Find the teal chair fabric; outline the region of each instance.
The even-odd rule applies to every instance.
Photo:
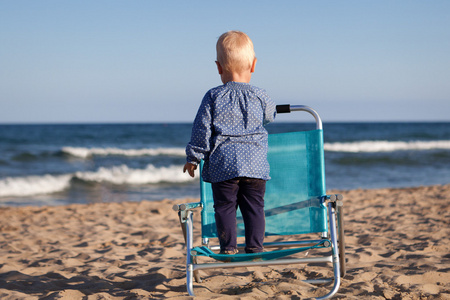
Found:
[[[288,235],[327,232],[327,210],[322,200],[325,193],[325,177],[323,147],[323,130],[318,130],[273,134],[269,134],[269,147],[268,158],[271,170],[270,175],[272,179],[267,182],[265,200],[266,235]],[[211,185],[201,180],[202,224],[202,238],[213,238],[217,237]],[[244,224],[241,216],[238,211],[238,236],[244,236]]]

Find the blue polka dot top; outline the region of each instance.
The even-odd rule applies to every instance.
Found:
[[[192,130],[191,139],[186,148],[187,161],[197,165],[203,158],[204,164],[202,175],[203,180],[207,182],[218,182],[238,177],[245,177],[269,180],[269,165],[267,160],[268,134],[264,126],[273,121],[276,115],[276,106],[264,90],[246,83],[234,82],[229,82],[210,90],[205,94],[196,116]]]

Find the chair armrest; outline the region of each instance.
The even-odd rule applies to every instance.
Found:
[[[194,209],[202,206],[201,202],[192,202],[192,203],[176,204],[172,207],[174,211],[181,212],[179,211],[184,211]]]
[[[328,195],[322,196],[323,201],[329,200],[329,201],[333,203],[333,207],[343,207],[343,195],[339,194],[330,194],[332,195]]]
[[[333,194],[326,197],[332,201],[338,201],[336,200],[340,201],[343,200],[343,196],[340,194]]]

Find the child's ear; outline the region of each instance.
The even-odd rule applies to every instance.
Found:
[[[218,61],[215,61],[215,62],[217,66],[218,72],[220,75],[224,72],[223,71],[222,67]]]
[[[251,73],[253,73],[255,71],[255,67],[257,60],[256,56],[253,61],[251,69]]]

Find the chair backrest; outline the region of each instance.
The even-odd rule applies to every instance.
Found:
[[[269,134],[269,146],[268,157],[271,179],[267,182],[265,198],[266,235],[286,235],[328,232],[326,208],[321,199],[326,193],[325,184],[323,132],[320,128],[316,130],[273,134]],[[212,192],[210,184],[200,179],[201,184],[202,220],[202,238],[208,238],[217,237],[214,213]],[[238,211],[238,236],[244,236],[244,226],[242,217]]]

